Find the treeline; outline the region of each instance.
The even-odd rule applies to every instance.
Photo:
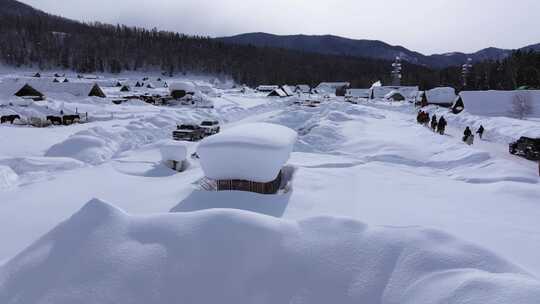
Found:
[[[474,64],[467,82],[467,89],[474,90],[511,90],[523,87],[540,89],[540,53],[531,51],[527,52],[518,50],[505,60],[499,61],[487,61]]]
[[[390,84],[391,62],[373,59],[323,55],[271,48],[225,44],[206,37],[191,36],[170,32],[98,23],[85,24],[36,11],[32,13],[0,15],[0,62],[15,66],[29,66],[40,70],[69,69],[82,73],[157,70],[170,75],[182,73],[200,73],[233,77],[236,82],[251,85],[266,84],[303,83],[315,85],[323,81],[350,81],[354,87],[368,87],[378,79]],[[471,74],[468,89],[512,89],[522,85],[538,86],[538,71],[540,67],[538,54],[524,54],[519,52],[507,60],[500,62],[485,62],[474,65]],[[442,70],[433,70],[426,67],[404,63],[402,84],[407,85],[419,85],[423,90],[444,84],[462,89],[461,68],[449,68]]]
[[[225,44],[206,37],[189,36],[176,33],[132,27],[107,25],[99,23],[85,24],[38,12],[37,14],[9,15],[0,17],[0,60],[7,64],[17,66],[30,66],[39,69],[71,69],[81,73],[159,70],[168,74],[189,73],[204,73],[227,76],[232,76],[236,82],[251,85],[267,83],[305,83],[314,85],[322,81],[350,81],[355,87],[366,87],[378,80],[389,82],[391,62],[380,60],[322,55],[270,48],[263,48]],[[428,87],[436,85],[436,73],[424,67],[405,64],[403,82]]]

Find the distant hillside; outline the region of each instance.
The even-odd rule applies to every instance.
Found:
[[[391,65],[390,61],[368,58],[350,57],[337,54],[307,54],[293,50],[274,48],[259,48],[251,46],[231,45],[205,37],[190,36],[177,33],[98,23],[83,23],[51,15],[14,0],[0,0],[0,62],[7,65],[33,67],[37,70],[46,69],[69,69],[84,73],[94,72],[157,71],[170,75],[182,73],[199,73],[233,78],[236,82],[250,85],[265,84],[304,83],[315,85],[323,81],[350,81],[354,86],[365,87],[378,80],[389,82]],[[425,67],[407,64],[403,72],[403,83],[408,84],[418,84],[425,88],[437,85],[441,78],[435,72]]]
[[[471,54],[457,53],[459,52],[426,56],[418,52],[412,51],[400,46],[393,46],[381,41],[373,40],[356,40],[330,35],[318,36],[296,35],[281,36],[264,33],[249,33],[230,37],[216,38],[220,41],[228,43],[247,45],[252,45],[262,47],[275,47],[324,54],[342,55],[373,58],[391,60],[398,56],[411,63],[428,66],[434,68],[443,68],[451,66],[457,66],[463,64],[468,58],[472,58],[474,63],[486,60],[500,60],[508,57],[513,51],[495,48],[487,48]],[[540,51],[540,44],[523,48]]]
[[[27,16],[44,15],[45,13],[23,3],[13,0],[0,0],[0,16],[11,15]]]

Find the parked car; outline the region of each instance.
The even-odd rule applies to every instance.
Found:
[[[199,126],[195,124],[184,124],[177,126],[177,130],[172,131],[172,135],[174,140],[197,141],[205,137],[205,130]]]
[[[540,138],[521,137],[518,141],[514,142],[509,145],[509,151],[511,154],[518,155],[522,156],[530,160],[536,160],[534,161],[540,160]]]
[[[200,127],[204,129],[206,136],[212,135],[216,134],[220,132],[220,125],[218,121],[217,121],[205,120],[207,121],[203,121],[200,125]]]

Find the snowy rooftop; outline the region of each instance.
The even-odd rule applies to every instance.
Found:
[[[169,91],[173,92],[174,91],[183,91],[196,93],[198,91],[196,87],[193,83],[183,82],[173,82],[168,85]]]
[[[294,91],[291,87],[287,85],[283,85],[281,88],[286,95],[289,96],[290,96],[294,95]]]
[[[396,91],[400,92],[404,97],[412,98],[417,96],[419,89],[417,86],[374,86],[373,88],[372,86],[373,94],[375,99],[382,99],[392,91]]]
[[[514,105],[516,98],[522,97],[530,107],[530,113],[526,116],[536,117],[540,117],[540,90],[514,91],[496,91],[463,91],[458,95],[462,98],[466,111],[472,114],[490,116],[507,116],[511,117],[517,115]]]
[[[278,89],[273,90],[269,95],[270,96],[274,96],[285,97],[290,96],[283,90],[278,88]]]
[[[451,104],[455,101],[456,97],[455,89],[451,87],[439,87],[430,90],[426,92],[426,96],[429,103],[434,104]]]
[[[207,177],[216,180],[226,180],[233,179],[248,180],[258,182],[270,182],[276,178],[283,165],[287,162],[297,138],[297,133],[293,130],[283,126],[266,123],[249,123],[227,129],[216,135],[208,137],[201,142],[198,148],[201,165]]]
[[[348,82],[322,82],[315,88],[317,89],[321,89],[328,88],[337,89],[346,86],[346,87],[350,86],[350,83]]]
[[[371,89],[348,89],[346,93],[346,97],[355,97],[364,98],[368,98],[370,94]]]

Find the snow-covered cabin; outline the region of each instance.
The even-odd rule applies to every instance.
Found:
[[[268,97],[278,97],[282,98],[287,97],[289,96],[281,89],[279,88],[274,90],[268,94]]]
[[[350,88],[350,83],[348,82],[322,82],[313,90],[317,94],[323,95],[330,94],[334,94],[337,96],[345,96],[346,92],[346,90]]]
[[[425,92],[426,99],[428,104],[437,105],[445,107],[451,107],[455,100],[457,96],[454,88],[450,87],[439,87],[432,89]]]
[[[299,84],[298,86],[297,84],[294,90],[295,93],[299,93],[308,94],[311,92],[311,87],[309,85],[305,84]]]
[[[218,190],[232,190],[247,191],[265,194],[273,194],[279,190],[282,179],[282,168],[289,158],[298,135],[294,130],[280,125],[265,123],[249,123],[227,129],[215,135],[206,138],[199,144],[197,153],[200,157],[200,164],[207,178],[216,181]]]
[[[191,95],[191,96],[195,95],[198,91],[195,85],[185,82],[176,82],[169,84],[168,88],[171,96],[176,99],[180,99],[185,97],[187,95]]]
[[[288,96],[292,96],[294,95],[294,91],[291,87],[287,85],[282,85],[284,86],[281,86],[282,91]]]
[[[349,89],[346,91],[345,98],[348,101],[354,101],[360,99],[368,99],[370,95],[371,90],[369,89]]]
[[[77,97],[97,97],[103,98],[107,97],[99,85],[95,83],[69,82],[67,83],[51,83],[37,82],[32,84],[38,89],[43,92],[47,95],[56,94],[68,94]]]
[[[395,90],[390,92],[386,95],[384,97],[385,100],[394,101],[403,101],[406,99],[401,92]]]
[[[259,92],[271,92],[277,89],[279,89],[279,86],[275,85],[260,85],[255,89]]]
[[[386,96],[393,91],[399,92],[404,97],[412,101],[416,100],[419,93],[419,86],[373,86],[371,89],[370,99],[385,99]]]
[[[187,165],[187,160],[186,162],[187,154],[187,147],[184,143],[172,141],[165,144],[160,147],[160,151],[164,164],[172,169],[180,172],[184,171]]]
[[[43,100],[45,96],[43,92],[37,89],[32,85],[25,82],[6,81],[0,83],[0,99],[6,100],[11,99],[14,97],[19,97],[24,99],[36,101]]]
[[[455,113],[457,113],[464,109],[469,113],[476,115],[487,116],[516,117],[540,117],[540,90],[517,90],[515,91],[463,91],[459,93],[452,107]]]

